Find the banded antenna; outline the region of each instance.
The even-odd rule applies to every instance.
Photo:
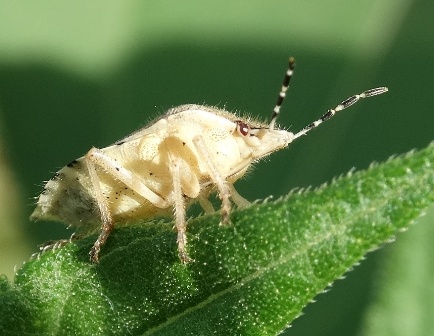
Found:
[[[280,112],[281,107],[287,92],[291,78],[292,78],[295,66],[295,59],[292,57],[290,57],[287,71],[285,75],[279,95],[271,117],[269,125],[269,129],[272,130],[274,129],[276,120]]]
[[[370,97],[382,94],[388,91],[388,87],[380,87],[376,88],[370,89],[359,94],[353,95],[346,99],[334,108],[329,110],[322,116],[317,120],[311,123],[298,132],[294,134],[294,139],[298,138],[306,134],[334,116],[338,112],[343,110],[353,105],[361,99]],[[276,120],[280,112],[281,107],[287,92],[291,78],[292,78],[295,66],[295,59],[292,57],[289,58],[289,63],[276,104],[272,113],[271,119],[269,125],[269,131],[274,129]]]

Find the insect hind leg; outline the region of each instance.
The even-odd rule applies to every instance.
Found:
[[[136,192],[141,196],[159,208],[166,208],[169,206],[166,200],[162,199],[161,197],[146,186],[134,173],[123,167],[115,160],[97,148],[93,148],[86,154],[85,158],[91,182],[100,214],[102,223],[100,234],[98,238],[95,242],[90,252],[90,260],[95,263],[99,263],[99,255],[101,248],[105,243],[114,227],[114,221],[109,206],[108,202],[102,191],[96,168],[98,166]]]
[[[101,232],[100,233],[89,253],[91,262],[95,263],[99,263],[99,255],[101,248],[105,243],[109,236],[114,226],[114,222],[109,207],[108,203],[102,192],[98,176],[96,170],[94,161],[92,158],[92,153],[94,149],[91,149],[85,157],[90,179],[92,184],[95,195],[96,200],[99,210],[102,222]]]
[[[182,167],[182,159],[175,156],[171,160],[169,167],[172,176],[173,192],[173,198],[175,218],[175,225],[177,230],[177,234],[178,254],[180,259],[183,263],[187,263],[193,261],[188,255],[186,251],[187,240],[186,233],[186,213],[183,193],[182,188],[181,173]]]

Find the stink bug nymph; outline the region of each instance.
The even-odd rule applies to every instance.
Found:
[[[183,105],[172,108],[146,126],[110,146],[100,149],[92,148],[84,156],[73,161],[60,170],[48,181],[39,197],[31,219],[57,220],[87,231],[100,227],[100,233],[90,252],[91,262],[98,262],[100,251],[115,224],[121,224],[133,219],[148,219],[158,216],[170,216],[174,213],[179,257],[183,263],[190,260],[186,250],[186,209],[197,200],[206,213],[215,211],[208,197],[216,190],[221,200],[221,223],[228,223],[232,202],[239,207],[249,204],[234,188],[233,183],[241,178],[253,163],[287,146],[294,140],[304,135],[340,111],[354,104],[360,99],[382,94],[387,91],[386,87],[371,89],[350,97],[295,134],[276,127],[276,121],[295,66],[294,59],[290,58],[288,68],[274,109],[269,124],[239,116],[219,108],[199,105]]]

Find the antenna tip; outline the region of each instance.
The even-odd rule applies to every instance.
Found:
[[[364,92],[365,96],[367,97],[371,97],[377,95],[382,94],[388,91],[388,88],[386,87],[379,87],[377,88],[371,89]]]

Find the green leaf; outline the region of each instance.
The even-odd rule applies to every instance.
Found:
[[[69,244],[62,248],[48,252],[24,265],[18,272],[14,284],[0,283],[0,334],[102,335],[276,335],[301,313],[302,308],[354,265],[368,252],[393,239],[398,232],[407,228],[434,200],[434,144],[425,149],[392,159],[363,171],[349,174],[315,190],[293,192],[286,197],[273,202],[266,202],[232,213],[232,224],[224,227],[218,225],[219,215],[205,216],[189,221],[189,255],[196,260],[188,265],[181,264],[177,257],[176,236],[169,223],[136,223],[132,226],[117,229],[103,248],[100,264],[94,266],[88,262],[88,252],[94,240],[94,236]]]
[[[383,336],[387,335],[400,336],[417,336],[434,335],[434,322],[432,318],[434,310],[434,284],[433,279],[434,271],[434,246],[433,242],[434,232],[434,203],[427,211],[427,215],[418,220],[418,225],[411,228],[410,232],[401,237],[397,243],[387,249],[385,257],[381,262],[380,273],[376,282],[375,299],[365,312],[365,322],[360,335],[373,336]]]

